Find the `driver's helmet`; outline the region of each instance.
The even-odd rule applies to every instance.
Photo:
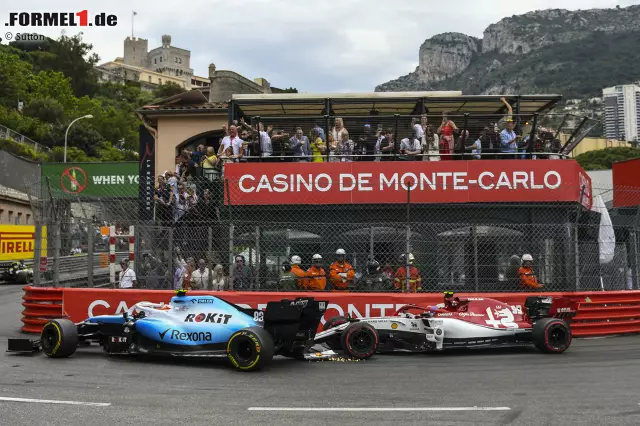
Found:
[[[367,272],[372,275],[376,273],[380,270],[380,265],[378,261],[374,260],[370,260],[367,264]]]

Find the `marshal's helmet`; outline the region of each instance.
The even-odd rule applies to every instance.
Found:
[[[317,266],[321,265],[323,260],[321,255],[319,254],[314,254],[312,258],[312,263]]]
[[[303,262],[301,262],[301,257],[296,255],[293,255],[291,259],[291,264],[294,265],[299,265]]]

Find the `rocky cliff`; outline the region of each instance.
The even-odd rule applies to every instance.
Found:
[[[527,93],[554,92],[576,97],[600,95],[602,87],[640,80],[640,53],[637,47],[640,42],[640,5],[624,8],[572,11],[557,9],[538,11],[503,19],[487,28],[481,40],[459,33],[439,34],[425,41],[419,50],[419,65],[414,72],[376,87],[376,91],[445,90],[461,90],[466,94]]]

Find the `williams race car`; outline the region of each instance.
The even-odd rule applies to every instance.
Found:
[[[259,370],[270,362],[274,355],[282,355],[303,360],[313,342],[327,303],[309,298],[301,298],[268,303],[265,311],[247,309],[213,296],[187,296],[184,291],[179,291],[167,305],[142,302],[135,305],[132,314],[94,316],[76,324],[67,319],[57,319],[44,324],[40,340],[20,339],[9,339],[9,352],[32,352],[41,350],[49,357],[58,358],[71,356],[79,346],[86,346],[96,342],[109,354],[139,354],[185,356],[227,357],[235,368],[244,371]]]
[[[345,353],[365,360],[377,353],[400,352],[430,352],[453,348],[479,348],[533,345],[545,353],[562,353],[570,346],[572,339],[569,321],[576,314],[577,301],[564,297],[527,297],[524,307],[508,305],[495,299],[476,297],[464,298],[454,297],[453,292],[445,292],[444,303],[435,306],[423,307],[412,305],[404,305],[391,316],[354,319],[341,316],[330,318],[323,327],[323,331],[316,335],[316,341],[326,342],[330,348],[344,347]]]

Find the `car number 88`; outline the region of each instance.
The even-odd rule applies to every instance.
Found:
[[[254,321],[259,322],[263,322],[264,318],[264,312],[262,311],[255,311],[253,317]]]

